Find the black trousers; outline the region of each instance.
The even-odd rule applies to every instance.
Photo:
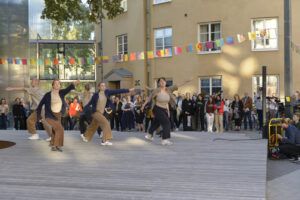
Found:
[[[145,123],[145,132],[147,132],[149,127],[149,123],[151,123],[152,124],[154,119],[152,118],[147,118],[146,116]]]
[[[7,117],[4,113],[0,115],[0,130],[6,130],[7,128]]]
[[[300,146],[299,146],[292,144],[280,144],[279,149],[280,149],[280,153],[281,153],[287,156],[288,157],[296,157],[300,155]]]
[[[167,110],[163,108],[157,107],[159,106],[154,106],[153,111],[154,116],[154,120],[149,129],[149,134],[153,135],[154,131],[160,126],[161,126],[163,130],[162,131],[162,139],[168,139],[170,138],[170,134],[171,124],[169,119]]]
[[[121,120],[122,114],[121,113],[117,113],[114,115],[114,119],[117,132],[118,131],[121,129],[119,128],[123,126],[121,124]]]

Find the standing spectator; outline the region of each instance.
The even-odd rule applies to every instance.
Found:
[[[7,117],[9,110],[9,108],[7,104],[6,99],[2,98],[1,100],[0,109],[0,129],[2,130],[6,130],[7,128]]]
[[[210,96],[206,104],[206,110],[207,126],[207,131],[212,133],[213,131],[214,115],[215,106],[212,96]]]
[[[154,119],[154,117],[150,103],[148,103],[145,107],[146,120],[145,121],[145,132],[148,132],[149,122],[152,123]]]
[[[121,122],[123,110],[122,112],[122,102],[121,102],[119,97],[117,96],[115,97],[114,108],[114,118],[117,132],[118,130],[119,132],[120,128],[122,128]]]
[[[75,97],[69,107],[69,111],[70,123],[70,130],[73,130],[75,125],[77,122],[81,112],[82,112],[82,108],[79,102],[78,101],[77,97]]]
[[[234,100],[231,105],[232,110],[233,114],[233,119],[235,122],[235,130],[238,131],[241,129],[241,123],[243,116],[243,103],[240,99],[239,95],[237,94],[235,95],[234,96]]]
[[[12,108],[13,115],[14,119],[14,126],[15,130],[19,130],[23,128],[23,123],[22,125],[24,118],[23,120],[24,116],[24,110],[23,105],[22,105],[19,97],[18,96],[15,100],[14,104]]]
[[[186,131],[191,131],[192,129],[192,123],[193,107],[193,103],[191,98],[190,93],[186,93],[186,97],[183,101],[182,104],[183,120],[183,130]]]
[[[141,109],[143,105],[144,102],[143,101],[141,96],[139,95],[138,95],[134,104],[134,110],[135,120],[137,127],[138,131],[139,131],[143,132],[144,130],[144,126],[143,122],[145,117],[143,110]]]
[[[278,107],[276,100],[276,98],[272,97],[271,99],[270,97],[269,104],[269,119],[275,118],[277,117]]]
[[[123,115],[122,116],[122,125],[124,126],[123,129],[126,130],[131,131],[129,130],[134,129],[135,125],[134,124],[134,116],[133,111],[134,105],[131,101],[131,97],[129,96],[127,96],[126,99],[126,104],[125,102],[122,106]]]
[[[245,95],[242,100],[243,104],[244,114],[244,129],[247,130],[247,120],[249,123],[250,130],[252,130],[253,129],[252,124],[252,115],[251,117],[253,102],[251,96],[250,98],[248,94],[246,91]]]
[[[196,128],[201,131],[204,131],[205,130],[204,127],[205,109],[205,102],[202,95],[200,93],[197,97],[195,105],[195,110],[196,124]]]
[[[293,118],[294,126],[298,128],[300,131],[300,113],[295,113],[293,116]]]
[[[215,122],[216,132],[219,133],[223,133],[223,122],[224,106],[224,102],[221,98],[221,95],[217,95],[216,97],[215,106],[216,106],[215,113]]]
[[[229,118],[230,110],[231,110],[230,107],[230,101],[229,99],[225,99],[224,104],[224,112],[223,117],[224,127],[226,131],[228,131],[230,126]]]
[[[262,99],[260,91],[258,94],[254,95],[254,102],[256,109],[258,118],[259,126],[259,130],[262,130],[263,124],[263,116],[262,103]]]
[[[176,131],[178,131],[181,123],[182,121],[183,115],[182,108],[182,104],[184,97],[184,95],[178,94],[178,97],[176,99],[176,118],[174,118],[174,119],[176,126]]]

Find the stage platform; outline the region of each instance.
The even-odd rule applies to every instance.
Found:
[[[262,200],[266,199],[267,140],[257,139],[258,133],[245,134],[233,132],[220,134],[199,132],[176,132],[172,134],[173,146],[162,146],[158,137],[151,143],[144,140],[144,133],[132,132],[114,132],[113,146],[100,146],[100,137],[96,134],[90,143],[82,142],[78,131],[65,131],[65,145],[62,152],[51,152],[46,140],[31,141],[27,139],[28,135],[26,131],[6,130],[8,131],[0,131],[0,140],[15,142],[15,146],[5,149],[0,149],[0,199],[7,200],[13,199],[20,200],[99,200],[203,200]],[[45,140],[46,135],[42,130],[39,135]]]

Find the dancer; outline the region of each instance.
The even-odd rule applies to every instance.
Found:
[[[52,137],[50,142],[51,150],[54,151],[58,151],[62,152],[62,148],[64,139],[64,129],[61,123],[61,117],[63,113],[65,110],[65,104],[64,100],[66,95],[72,90],[76,88],[74,87],[79,84],[80,81],[78,80],[71,84],[66,88],[65,89],[61,89],[61,85],[59,80],[55,79],[52,83],[52,90],[44,95],[36,110],[37,114],[37,119],[41,121],[41,111],[43,106],[45,106],[45,119],[52,127]]]
[[[166,78],[162,77],[158,79],[157,83],[159,87],[153,90],[150,96],[147,100],[143,105],[142,110],[143,110],[145,106],[151,99],[154,105],[153,109],[154,119],[154,120],[149,129],[148,134],[144,137],[148,140],[153,141],[153,134],[156,129],[160,126],[161,126],[163,130],[162,137],[162,145],[172,145],[173,143],[169,140],[170,138],[171,126],[169,118],[170,116],[169,103],[174,106],[176,103],[176,97],[171,93],[179,88],[176,87],[178,86],[166,87]]]
[[[101,145],[111,145],[113,144],[109,141],[112,139],[112,133],[109,121],[104,117],[104,111],[106,107],[111,107],[110,95],[111,96],[112,95],[131,92],[135,90],[134,88],[128,89],[118,89],[114,90],[106,89],[106,85],[104,82],[100,82],[98,85],[99,92],[94,93],[89,103],[84,107],[84,111],[89,109],[90,105],[93,113],[92,117],[92,121],[91,123],[82,137],[83,141],[86,142],[90,141],[98,127],[100,126],[103,132],[102,141]]]
[[[30,87],[29,88],[19,87],[9,87],[5,90],[10,91],[25,91],[28,93],[30,102],[30,114],[26,121],[27,125],[27,128],[28,132],[32,135],[27,139],[33,140],[37,140],[39,139],[39,135],[36,130],[36,126],[37,116],[35,111],[42,98],[45,93],[39,86],[40,82],[38,79],[34,78],[31,81]],[[42,122],[43,126],[46,131],[48,135],[48,137],[45,141],[50,141],[51,139],[52,129],[50,125],[43,119],[45,119],[44,110],[42,112],[42,118],[43,118]]]

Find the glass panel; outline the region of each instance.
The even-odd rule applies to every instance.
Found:
[[[156,32],[153,34],[155,34],[155,38],[163,38],[164,37],[164,33],[163,30],[159,29],[154,31]]]
[[[277,29],[277,19],[266,19],[265,22],[265,27],[266,29],[275,28]]]
[[[162,38],[158,38],[157,40],[156,38],[156,45],[154,46],[159,47],[163,47],[163,39]]]
[[[200,25],[200,33],[208,33],[209,29],[208,30],[208,25]]]
[[[164,35],[166,37],[172,37],[172,28],[165,28],[167,29],[163,29],[165,30]]]
[[[211,24],[211,32],[220,32],[220,23],[216,23],[218,24]]]
[[[210,88],[202,87],[201,88],[201,93],[205,95],[210,95]]]
[[[124,43],[127,43],[127,35],[124,35]]]
[[[212,94],[216,94],[221,93],[219,92],[223,89],[220,87],[213,87],[212,90]]]
[[[202,79],[201,80],[201,87],[210,87],[210,79],[209,78],[205,79],[206,78]]]
[[[220,78],[212,78],[212,86],[214,87],[219,86],[220,87],[222,85],[221,80]]]
[[[209,38],[209,34],[208,33],[206,34],[200,34],[200,42],[207,42]]]
[[[172,37],[166,37],[165,40],[165,46],[172,46]]]

